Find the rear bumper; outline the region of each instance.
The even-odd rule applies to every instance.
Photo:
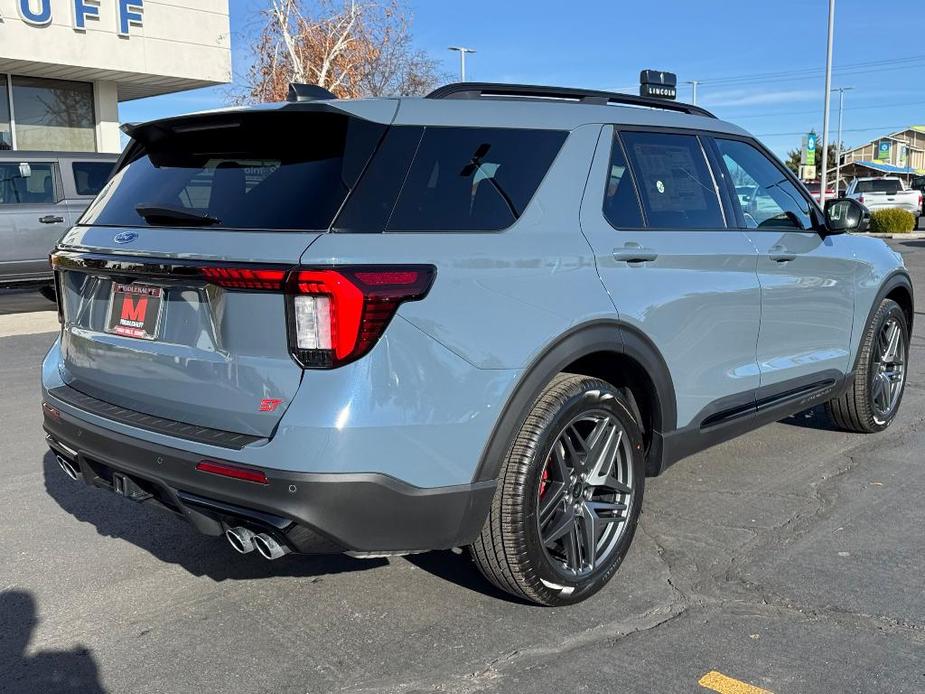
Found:
[[[117,491],[112,472],[127,476],[142,493],[143,502],[160,506],[185,518],[204,534],[219,535],[230,525],[243,525],[273,534],[294,551],[304,553],[358,553],[403,552],[448,548],[468,544],[479,534],[494,494],[495,482],[421,489],[380,473],[306,473],[260,468],[268,477],[268,484],[258,484],[197,471],[196,465],[204,456],[116,433],[88,423],[54,407],[45,407],[44,427],[52,450],[78,466],[84,483]]]

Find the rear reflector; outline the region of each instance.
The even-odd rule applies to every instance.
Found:
[[[203,460],[196,465],[196,469],[200,471],[232,478],[262,484],[268,484],[268,479],[262,471],[253,469],[243,468],[207,460]]]

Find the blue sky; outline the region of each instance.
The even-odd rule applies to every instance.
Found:
[[[450,45],[467,45],[479,50],[466,64],[469,80],[538,83],[635,91],[642,67],[675,71],[680,81],[700,79],[699,103],[754,133],[779,155],[800,144],[800,134],[812,128],[822,132],[823,93],[827,0],[777,0],[758,2],[707,0],[662,0],[658,2],[631,2],[627,0],[583,0],[576,2],[501,0],[417,0],[407,3],[413,12],[415,45],[439,59],[450,78],[458,74],[458,55],[447,50]],[[833,86],[854,87],[846,96],[844,141],[853,146],[910,124],[925,124],[925,46],[921,41],[924,14],[920,1],[890,1],[888,15],[874,11],[875,3],[859,0],[838,0]],[[230,99],[228,86],[122,103],[119,117],[128,122],[223,105]],[[249,64],[249,46],[258,24],[257,13],[267,4],[261,0],[230,0],[234,75],[239,80]],[[690,99],[689,87],[681,85],[679,99]],[[833,100],[833,129],[837,121],[837,100]]]

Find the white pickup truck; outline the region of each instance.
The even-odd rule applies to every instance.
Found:
[[[864,205],[871,211],[892,208],[903,209],[914,214],[918,218],[922,212],[923,196],[922,192],[914,189],[906,188],[901,179],[893,177],[876,177],[874,178],[857,178],[852,181],[845,192],[845,197],[852,198]]]

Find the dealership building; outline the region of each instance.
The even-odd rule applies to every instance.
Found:
[[[118,102],[227,83],[232,81],[228,0],[0,0],[0,149],[120,152]]]

